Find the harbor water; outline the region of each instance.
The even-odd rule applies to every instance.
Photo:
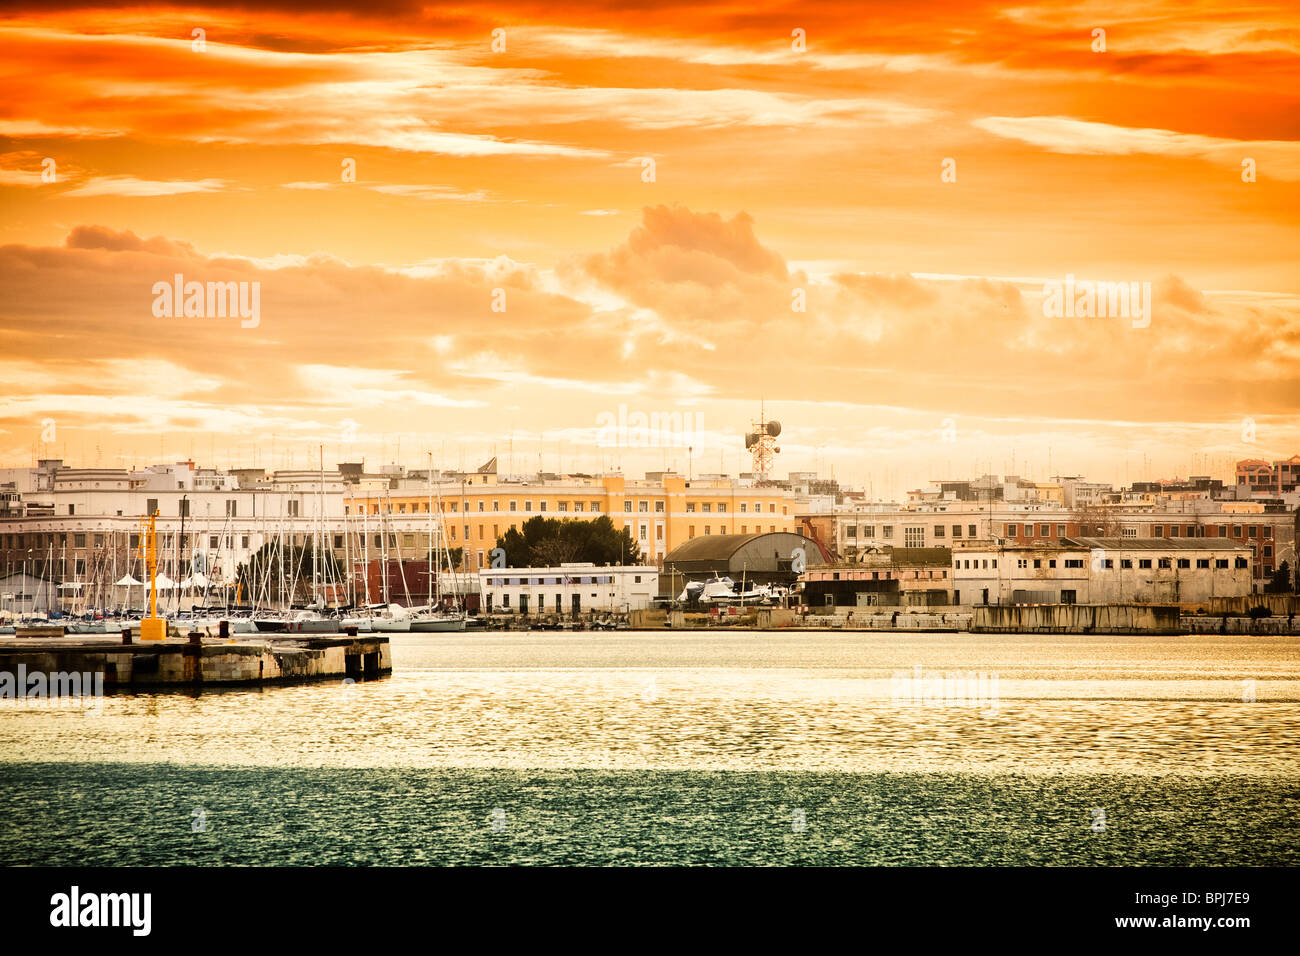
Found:
[[[1015,864],[1259,865],[1300,863],[1300,638],[734,632],[514,632],[393,635],[391,678],[271,688],[111,695],[91,709],[6,701],[0,707],[0,864],[843,864],[964,865]]]

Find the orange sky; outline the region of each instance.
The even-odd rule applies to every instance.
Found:
[[[883,494],[970,472],[1081,473],[1113,482],[1223,470],[1238,457],[1280,457],[1300,451],[1300,314],[1296,228],[1300,207],[1299,15],[1288,5],[1114,4],[612,3],[408,4],[275,3],[191,5],[0,4],[0,464],[27,465],[35,456],[111,466],[190,456],[223,464],[305,465],[323,442],[327,459],[470,465],[513,450],[515,470],[678,469],[699,472],[748,470],[742,435],[761,398],[785,426],[777,472],[817,469]],[[1152,283],[1150,325],[1116,318],[1045,317],[1043,283],[1067,278]],[[153,287],[179,273],[188,280],[260,283],[260,319],[155,316]],[[694,434],[649,436],[652,447],[610,447],[598,425],[619,412],[691,412]]]

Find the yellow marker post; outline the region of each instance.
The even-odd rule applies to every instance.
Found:
[[[141,641],[156,641],[165,640],[167,636],[167,621],[157,616],[157,593],[156,574],[157,570],[156,523],[156,512],[149,515],[147,531],[142,537],[142,545],[144,549],[150,583],[150,615],[141,621]]]

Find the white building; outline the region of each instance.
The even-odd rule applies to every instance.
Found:
[[[622,613],[647,608],[658,592],[658,568],[652,565],[636,566],[598,566],[591,563],[566,563],[558,567],[481,569],[479,575],[484,610],[490,613],[505,612],[526,615],[548,614],[573,615],[594,611]]]
[[[1226,540],[1193,538],[1185,539],[1078,538],[1045,545],[971,545],[953,549],[954,604],[1090,604],[1127,603],[1188,604],[1203,603],[1212,598],[1241,596],[1252,594],[1252,549]]]

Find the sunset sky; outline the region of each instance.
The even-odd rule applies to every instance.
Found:
[[[1300,17],[1293,4],[1101,3],[596,3],[232,3],[101,7],[60,1],[0,4],[0,466],[59,456],[71,464],[132,467],[160,460],[279,467],[359,460],[474,468],[495,453],[506,471],[641,471],[668,466],[695,473],[750,470],[742,438],[761,401],[784,426],[776,472],[815,470],[887,497],[947,476],[1080,474],[1112,482],[1207,473],[1228,479],[1235,459],[1300,453]],[[1044,284],[1067,279],[1151,283],[1151,320],[1044,316]],[[154,284],[184,281],[260,283],[259,318],[156,316]],[[600,421],[625,413],[689,413],[697,429],[647,448],[601,445]]]

